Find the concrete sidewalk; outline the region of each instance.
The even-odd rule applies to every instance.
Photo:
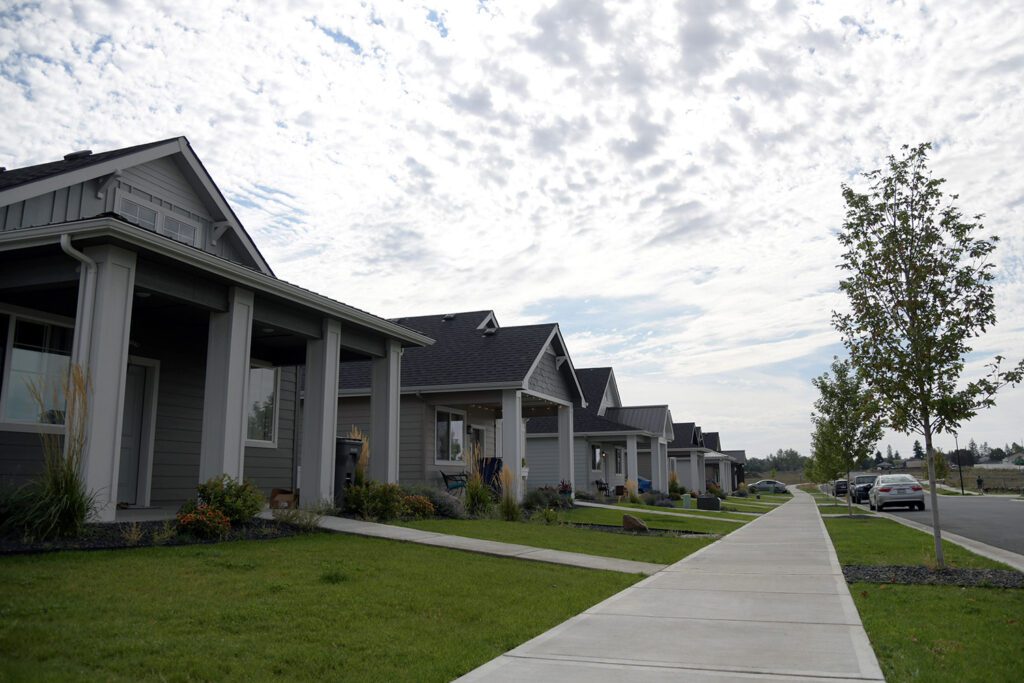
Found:
[[[793,500],[679,562],[467,674],[463,681],[585,681],[589,683],[616,682],[627,679],[651,681],[825,681],[884,680],[838,564],[832,545],[811,497],[797,490]]]
[[[320,523],[320,527],[330,531],[448,548],[490,555],[594,569],[650,576],[664,569],[664,565],[521,545],[425,531],[411,528],[338,517],[324,516]],[[260,516],[272,518],[268,510]]]

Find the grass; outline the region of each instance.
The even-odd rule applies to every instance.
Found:
[[[183,547],[64,553],[0,558],[0,680],[166,680],[171,681],[292,679],[430,681],[449,681],[640,580],[639,576],[499,558],[425,546],[351,536],[318,534],[280,540]]]
[[[402,525],[428,531],[593,555],[660,564],[671,564],[712,542],[710,538],[682,538],[620,534],[556,524],[548,525],[540,522],[512,523],[496,520],[428,520],[402,523]]]
[[[687,517],[674,517],[649,513],[639,510],[632,510],[628,513],[642,520],[651,528],[701,533],[727,534],[743,525],[711,519],[698,519]],[[621,526],[622,522],[622,513],[611,509],[577,507],[569,511],[562,513],[564,520],[579,523]],[[746,519],[752,520],[756,518],[750,517]]]
[[[849,510],[848,506],[844,503],[838,503],[834,504],[818,504],[819,513],[826,514],[848,514]],[[873,515],[876,513],[864,505],[855,504],[852,506],[853,514],[868,515]]]
[[[754,519],[749,515],[741,515],[724,511],[699,510],[694,507],[688,508],[682,508],[680,504],[673,508],[669,508],[642,504],[622,503],[618,503],[616,507],[628,508],[634,510],[640,510],[645,511],[658,510],[663,512],[691,514],[710,519],[732,519],[746,522]],[[723,502],[723,506],[727,503]]]
[[[934,555],[934,541],[931,535],[886,519],[871,519],[829,518],[824,521],[836,550],[840,564],[846,565],[931,565]],[[1008,569],[1005,565],[975,554],[959,546],[944,540],[943,547],[946,563],[948,567]]]
[[[892,683],[903,681],[1005,681],[1020,680],[1022,675],[1021,644],[1024,638],[1024,590],[930,586],[886,585],[855,583],[849,587],[886,679]]]

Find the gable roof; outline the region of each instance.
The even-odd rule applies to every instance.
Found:
[[[696,439],[695,423],[673,423],[674,438],[668,445],[668,449],[688,449],[699,446]]]
[[[631,434],[645,433],[643,429],[608,419],[586,410],[573,409],[573,428],[574,434],[598,434],[602,433]],[[558,419],[554,416],[543,416],[539,417],[531,417],[527,423],[527,433],[532,435],[547,434],[556,434],[558,430]]]
[[[612,367],[601,367],[597,368],[580,368],[576,370],[577,376],[585,398],[591,412],[596,413],[602,400],[612,373]]]
[[[674,434],[670,411],[668,405],[654,405],[650,406],[629,406],[610,408],[606,411],[604,417],[617,422],[633,425],[646,432],[659,435],[669,441],[674,440]]]
[[[403,390],[433,390],[488,386],[511,387],[524,385],[538,358],[559,334],[557,323],[504,327],[493,326],[488,330],[481,329],[481,325],[494,315],[491,310],[399,318],[392,321],[436,340],[433,346],[405,350],[402,358],[401,385]],[[370,387],[370,362],[356,362],[344,364],[339,380],[339,391],[343,393],[364,394]],[[580,391],[574,379],[575,391]]]
[[[195,152],[185,136],[167,139],[95,154],[70,154],[66,159],[0,172],[0,206],[8,205],[59,189],[65,186],[90,180],[165,157],[179,155],[182,169],[200,196],[204,195],[222,219],[213,222],[233,231],[242,247],[261,271],[273,277],[273,271]]]
[[[718,432],[703,432],[703,438],[705,447],[713,451],[721,452],[721,446]]]
[[[742,464],[746,462],[746,457],[745,450],[727,450],[722,452],[731,457],[734,462]]]

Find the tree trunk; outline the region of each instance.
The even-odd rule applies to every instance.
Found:
[[[936,561],[938,569],[944,568],[944,559],[941,538],[941,530],[939,524],[939,515],[938,498],[935,471],[935,452],[933,448],[930,424],[926,415],[924,425],[924,433],[926,444],[927,459],[930,493]]]
[[[847,470],[846,476],[847,482],[847,490],[846,495],[848,507],[848,516],[852,517],[852,498],[850,488],[851,481],[850,480],[850,470]]]

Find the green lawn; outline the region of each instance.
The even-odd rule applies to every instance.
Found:
[[[673,508],[668,508],[641,504],[619,503],[618,507],[644,511],[659,510],[663,512],[691,514],[712,519],[732,519],[746,522],[754,519],[749,515],[742,515],[724,511],[698,510],[694,508],[682,508],[680,504]],[[723,502],[723,507],[728,503]]]
[[[928,565],[933,562],[934,552],[933,536],[886,519],[829,518],[824,520],[841,564],[860,565]],[[971,568],[1008,568],[1002,564],[975,554],[959,546],[943,540],[944,557],[948,566]]]
[[[850,508],[844,503],[818,504],[819,512],[823,514],[847,514]],[[868,507],[863,505],[853,504],[852,507],[853,514],[873,515],[876,513]]]
[[[894,683],[905,681],[937,682],[988,681],[1013,681],[1022,679],[1022,644],[1024,640],[1024,590],[930,586],[886,585],[855,583],[849,587],[887,681]]]
[[[319,534],[279,540],[94,552],[71,552],[0,558],[0,680],[165,680],[169,681],[281,679],[449,681],[640,580],[639,576],[493,557],[419,545],[343,535]]]
[[[666,515],[653,514],[639,510],[631,510],[626,512],[646,522],[650,528],[654,528],[703,533],[726,534],[742,526],[732,522],[726,522],[710,519],[698,519],[687,517],[673,517]],[[561,518],[572,522],[618,526],[622,525],[622,513],[616,510],[597,508],[576,507],[569,511],[561,513]],[[754,517],[746,517],[747,520],[757,519]]]
[[[671,564],[711,543],[714,539],[702,538],[679,538],[667,536],[649,536],[620,534],[556,524],[549,525],[539,522],[527,522],[511,523],[498,520],[426,520],[411,522],[402,522],[401,525],[429,531],[587,554],[660,564]]]

